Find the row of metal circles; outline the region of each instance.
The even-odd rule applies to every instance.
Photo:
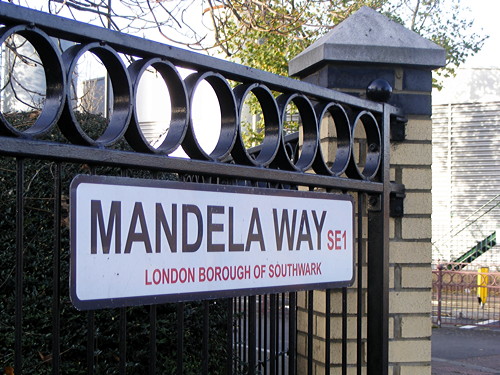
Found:
[[[478,284],[480,283],[484,284],[488,283],[488,286],[493,286],[500,285],[500,277],[497,272],[465,271],[459,271],[451,269],[446,269],[446,264],[440,266],[442,266],[443,273],[441,282],[446,283],[454,283],[448,286],[453,287],[461,287],[469,285],[472,286],[482,286]],[[458,267],[463,266],[463,264],[453,263],[452,262],[451,267]],[[435,279],[439,275],[433,274]]]
[[[20,25],[0,30],[0,44],[14,34],[20,35],[30,42],[38,53],[45,70],[46,98],[41,112],[35,123],[25,131],[19,131],[0,113],[0,132],[4,135],[20,137],[37,137],[49,132],[56,123],[60,123],[60,130],[68,140],[74,144],[107,147],[124,137],[135,151],[168,155],[181,145],[191,159],[221,161],[231,158],[238,164],[294,171],[306,171],[312,168],[317,174],[338,176],[344,173],[351,178],[371,180],[375,177],[379,168],[381,156],[380,151],[381,139],[378,125],[374,115],[362,110],[351,123],[343,107],[335,103],[313,105],[307,97],[299,93],[283,94],[276,98],[266,86],[259,83],[241,84],[233,89],[222,75],[212,72],[193,73],[183,80],[174,65],[161,58],[150,58],[137,61],[126,67],[116,51],[109,46],[96,42],[74,45],[61,54],[49,36],[37,28]],[[96,140],[88,136],[77,119],[70,104],[71,94],[69,84],[79,58],[86,52],[91,52],[100,59],[108,72],[113,90],[113,111],[105,131]],[[161,75],[171,95],[171,121],[167,135],[159,147],[153,147],[143,135],[134,107],[139,82],[144,72],[152,67]],[[197,87],[203,81],[208,82],[216,94],[220,106],[221,118],[220,136],[214,150],[209,154],[204,151],[197,140],[190,114],[193,95]],[[261,106],[264,119],[265,135],[260,152],[254,157],[250,155],[243,141],[239,120],[245,99],[252,92]],[[287,106],[293,102],[297,108],[302,122],[303,136],[300,155],[294,163],[287,154],[282,128],[285,119]],[[319,137],[321,120],[329,114],[333,119],[337,136],[337,151],[332,165],[328,166],[321,150]],[[367,146],[365,165],[359,168],[355,161],[353,149],[355,127],[360,123],[364,126]]]

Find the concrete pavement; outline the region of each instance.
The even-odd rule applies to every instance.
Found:
[[[432,334],[432,375],[481,375],[500,374],[500,329],[496,328],[480,327],[468,329],[456,327],[445,327],[441,328],[434,328]]]

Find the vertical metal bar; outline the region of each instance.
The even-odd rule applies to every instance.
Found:
[[[270,353],[270,374],[272,375],[276,374],[276,294],[271,294],[270,297],[270,325],[269,329],[270,333],[270,343],[269,347]]]
[[[243,312],[242,310],[243,323],[241,328],[243,331],[243,338],[241,344],[243,356],[243,363],[247,365],[248,355],[248,324],[247,319],[248,315],[248,301],[247,296],[243,297]]]
[[[314,295],[314,291],[310,290],[307,294],[308,294],[308,321],[307,344],[307,355],[308,359],[307,361],[308,375],[311,375],[313,372],[313,327],[314,301],[313,299]]]
[[[280,294],[276,294],[276,300],[275,323],[275,346],[274,350],[276,355],[276,373],[280,375]]]
[[[358,200],[357,235],[357,344],[356,342],[357,348],[356,358],[357,364],[357,375],[362,375],[363,355],[363,281],[363,265],[364,261],[363,246],[363,219],[365,203],[365,194],[361,192],[357,194]]]
[[[289,294],[289,369],[288,374],[292,375],[296,374],[297,370],[296,365],[297,339],[297,328],[297,294],[298,293],[294,292]]]
[[[280,375],[280,294],[276,294],[276,301],[275,322],[275,346],[274,350],[276,354],[276,373]]]
[[[183,363],[184,341],[184,303],[178,303],[177,306],[177,375],[183,375]]]
[[[95,316],[94,311],[88,311],[87,314],[87,371],[88,375],[93,375],[95,372],[94,364],[95,342]],[[90,169],[90,174],[95,176],[96,172],[96,166],[91,164]]]
[[[95,341],[94,343],[95,322],[94,311],[88,311],[87,316],[87,375],[91,375],[95,374],[94,363]]]
[[[119,311],[120,314],[119,321],[119,375],[126,375],[126,349],[127,345],[126,341],[127,333],[127,323],[126,308],[120,308]],[[121,169],[121,177],[126,177],[128,172],[124,169]],[[109,0],[109,6],[112,0]]]
[[[126,345],[127,327],[127,323],[126,308],[120,308],[120,313],[119,344],[119,371],[120,375],[126,375]]]
[[[237,340],[238,356],[237,361],[238,359],[238,367],[240,370],[243,362],[243,356],[242,349],[243,351],[242,338],[242,328],[243,330],[242,323],[242,297],[238,297],[237,312],[238,316],[237,333]]]
[[[348,340],[347,333],[347,288],[343,287],[342,290],[342,375],[347,375],[347,338]]]
[[[268,314],[268,295],[264,295],[264,347],[264,355],[265,359],[264,364],[264,375],[267,375],[268,371],[267,361],[268,353],[268,323],[269,319]]]
[[[385,271],[383,251],[383,218],[381,212],[372,211],[370,210],[368,214],[368,302],[367,340],[368,344],[367,353],[367,357],[368,375],[382,375],[386,374],[384,369],[387,355],[385,348],[387,337],[387,324],[385,320],[388,315],[388,311],[386,307],[386,301],[388,292],[385,287]]]
[[[462,311],[467,311],[468,307],[464,301],[464,284],[468,284],[470,282],[467,280],[463,280],[465,279],[465,275],[461,273],[458,275],[462,277],[461,278],[459,285],[457,285],[457,292],[458,306],[460,306]],[[477,290],[474,286],[471,291],[472,293],[476,294]],[[462,319],[463,318],[459,319],[462,320]]]
[[[239,331],[237,320],[235,320],[238,318],[237,303],[239,298],[233,298],[232,301],[232,311],[236,313],[236,318],[233,315],[233,321],[232,323],[233,327],[232,332],[233,340],[233,367],[235,372],[239,369],[238,360],[238,329]]]
[[[22,313],[23,303],[23,269],[24,233],[24,159],[18,158],[17,163],[16,188],[16,271],[15,288],[16,292],[15,309],[15,345],[14,368],[17,375],[22,374],[22,327],[23,317]]]
[[[263,355],[262,351],[263,345],[262,339],[263,340],[262,324],[263,320],[262,311],[263,306],[262,303],[262,295],[258,295],[258,316],[257,320],[258,328],[257,327],[258,333],[258,339],[257,337],[258,344],[257,361],[259,369],[259,372],[263,362],[262,359]]]
[[[94,311],[88,311],[87,314],[87,374],[91,375],[95,374],[94,362],[95,344],[95,315]],[[91,164],[90,169],[90,174],[95,176],[96,172],[96,166]]]
[[[149,371],[150,375],[155,375],[156,373],[157,346],[156,344],[157,324],[157,309],[156,305],[150,305],[150,329],[149,352]]]
[[[286,360],[285,356],[286,352],[285,341],[285,325],[286,319],[285,312],[286,314],[285,305],[285,293],[281,293],[281,335],[277,336],[280,338],[281,344],[281,348],[280,352],[281,358],[281,370],[283,374],[285,371],[285,364]]]
[[[280,349],[280,298],[280,294],[276,294],[276,301],[275,322],[275,346],[274,350],[276,355],[276,373],[280,375],[280,354],[281,356]]]
[[[326,318],[325,327],[325,331],[326,329],[325,336],[325,375],[330,375],[330,370],[331,354],[330,356],[331,348],[331,293],[331,289],[327,289],[325,292],[325,320]]]
[[[389,242],[389,196],[390,192],[389,169],[389,152],[390,148],[389,137],[390,114],[387,105],[384,105],[382,124],[382,155],[381,174],[383,185],[383,194],[370,196],[370,209],[368,213],[368,324],[367,375],[388,375],[388,318],[389,296],[389,254],[388,250]]]
[[[443,267],[440,263],[438,266],[438,270],[437,291],[437,300],[438,304],[437,309],[437,323],[438,327],[441,327],[442,321],[441,323],[442,297],[442,281]]]
[[[53,285],[52,308],[52,374],[56,375],[60,373],[60,261],[61,239],[61,164],[56,162],[54,173],[54,232],[53,255]]]
[[[248,313],[248,373],[250,375],[254,375],[256,368],[257,364],[256,359],[256,349],[257,345],[256,340],[256,296],[249,296]]]
[[[226,371],[226,375],[233,375],[233,358],[234,354],[233,345],[234,344],[233,335],[234,330],[233,327],[233,318],[234,320],[233,311],[233,299],[226,300],[227,304],[227,350]]]
[[[203,328],[202,351],[202,374],[208,374],[208,366],[209,344],[209,300],[204,300],[203,303]]]

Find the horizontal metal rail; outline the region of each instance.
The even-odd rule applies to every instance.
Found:
[[[77,162],[119,167],[140,168],[162,171],[206,175],[215,175],[222,177],[244,178],[253,181],[267,181],[294,185],[313,186],[329,189],[333,189],[379,193],[383,191],[383,183],[349,179],[331,176],[325,176],[309,173],[301,173],[229,164],[223,164],[214,171],[214,162],[194,160],[156,155],[142,154],[124,151],[101,149],[94,149],[89,153],[89,147],[72,145],[5,137],[0,137],[0,152],[6,155],[38,158],[62,162]],[[404,192],[404,186],[396,183],[391,183],[391,192]]]

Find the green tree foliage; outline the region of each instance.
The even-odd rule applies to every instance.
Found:
[[[486,37],[471,32],[473,21],[460,4],[460,0],[330,0],[320,1],[298,0],[272,0],[264,2],[256,1],[234,1],[225,3],[221,6],[211,8],[216,46],[228,58],[246,65],[282,75],[288,75],[288,62],[333,27],[363,6],[368,6],[383,13],[394,20],[445,48],[446,52],[446,66],[438,72],[438,78],[433,80],[436,88],[441,88],[440,76],[447,77],[454,74],[457,67],[469,57],[479,51]],[[244,124],[250,144],[257,142],[263,137],[263,124],[262,120],[252,129],[248,124]],[[254,113],[259,110],[251,102],[250,111]]]
[[[384,0],[368,0],[348,1],[344,0],[326,1],[317,1],[271,0],[266,2],[256,1],[238,1],[232,2],[221,9],[213,10],[214,33],[218,48],[229,58],[240,63],[281,75],[288,75],[288,62],[326,32],[363,6],[369,6],[375,9],[380,9],[385,2]]]
[[[211,8],[216,46],[229,58],[245,64],[278,74],[287,75],[288,61],[306,48],[333,27],[363,6],[368,6],[383,13],[412,30],[444,47],[447,53],[447,65],[444,71],[445,75],[453,74],[456,68],[470,56],[478,52],[486,38],[472,31],[473,21],[459,0],[327,0],[323,1],[297,0],[272,0],[264,2],[256,1],[234,1],[225,3],[223,7],[215,7]]]

